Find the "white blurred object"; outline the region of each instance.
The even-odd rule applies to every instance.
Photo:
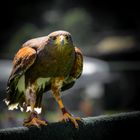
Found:
[[[93,83],[93,84],[88,86],[86,89],[86,91],[85,91],[88,97],[91,98],[98,99],[102,97],[104,93],[104,89],[102,84],[97,82],[98,83]]]

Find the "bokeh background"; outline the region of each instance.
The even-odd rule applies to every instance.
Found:
[[[101,1],[97,0],[89,1],[90,0],[83,1],[77,0],[73,1],[59,0],[32,0],[28,1],[26,0],[16,1],[6,1],[0,4],[0,128],[12,127],[17,126],[21,126],[23,119],[27,117],[27,114],[19,111],[8,111],[6,106],[3,101],[6,95],[5,90],[8,77],[12,68],[12,60],[15,54],[24,42],[32,38],[48,35],[51,32],[57,30],[66,30],[71,33],[75,44],[82,49],[84,56],[84,67],[83,74],[72,89],[64,92],[62,97],[65,105],[70,111],[70,112],[76,116],[85,117],[116,113],[117,112],[140,110],[140,40],[140,14],[138,4],[134,1],[127,1],[126,3],[118,0],[111,1]],[[45,93],[43,100],[43,112],[41,116],[42,118],[46,118],[51,122],[57,121],[61,120],[61,113],[55,101],[49,93]]]

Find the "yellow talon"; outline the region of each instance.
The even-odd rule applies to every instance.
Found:
[[[34,117],[33,119],[32,117],[32,120],[28,122],[24,122],[24,124],[22,125],[27,126],[33,126],[31,125],[36,126],[37,126],[39,129],[40,125],[46,125],[48,124],[44,121]]]
[[[70,113],[65,113],[63,116],[63,121],[66,121],[64,122],[69,121],[70,121],[74,124],[75,128],[79,128],[79,126],[77,122],[77,121],[81,121],[81,118],[79,117],[74,117],[69,114]]]

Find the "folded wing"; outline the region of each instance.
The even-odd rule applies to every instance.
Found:
[[[14,58],[13,63],[13,68],[10,76],[8,80],[7,87],[7,95],[8,93],[6,100],[5,100],[8,106],[13,105],[11,104],[16,104],[20,102],[19,99],[22,99],[23,91],[20,91],[20,89],[23,89],[24,91],[25,81],[25,75],[24,77],[25,72],[29,69],[34,62],[35,62],[37,54],[36,55],[36,50],[30,47],[26,46],[24,47],[19,50]],[[21,83],[22,84],[22,88],[21,86],[19,90],[19,87]]]

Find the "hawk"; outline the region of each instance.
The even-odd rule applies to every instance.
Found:
[[[7,96],[5,100],[9,110],[18,109],[19,107],[21,111],[29,112],[30,116],[24,120],[23,125],[28,126],[34,125],[38,127],[41,125],[47,125],[47,122],[39,118],[39,114],[41,113],[41,103],[42,97],[44,92],[51,90],[52,94],[59,106],[62,112],[63,116],[63,121],[69,121],[73,123],[76,128],[78,128],[78,124],[77,122],[81,118],[72,116],[65,108],[61,98],[61,91],[67,90],[73,86],[76,81],[80,76],[82,72],[83,66],[83,56],[81,50],[74,45],[72,39],[71,35],[68,31],[56,31],[51,33],[47,36],[32,39],[24,43],[21,48],[16,54],[13,60],[13,66],[12,71],[7,83]]]

